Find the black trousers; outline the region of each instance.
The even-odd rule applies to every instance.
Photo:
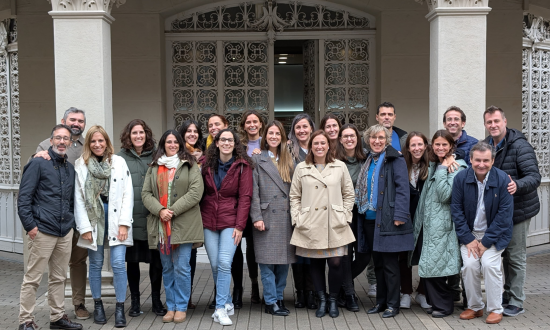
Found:
[[[160,252],[155,249],[150,249],[151,257],[151,261],[149,265],[149,275],[151,283],[151,289],[152,293],[160,293],[162,282],[162,264],[160,258]],[[138,262],[127,262],[127,275],[128,283],[130,290],[131,294],[139,294],[140,292],[139,288],[140,278],[140,270]]]
[[[241,243],[239,243],[235,252],[231,270],[231,272],[234,284],[234,288],[242,288],[243,280],[244,257],[242,252]],[[246,257],[248,268],[249,273],[249,277],[253,282],[257,282],[258,276],[258,265],[255,260],[254,245],[252,235],[246,237],[247,242],[246,249]]]
[[[373,237],[367,237],[367,243],[369,247],[369,253],[358,253],[357,230],[357,221],[363,221],[363,218],[358,215],[356,206],[353,207],[353,219],[350,227],[354,234],[356,241],[348,245],[348,255],[343,257],[344,277],[343,285],[346,295],[351,295],[355,293],[354,289],[353,280],[365,270],[370,261],[373,242]],[[373,230],[371,234],[375,234]],[[374,220],[372,224],[374,227]]]
[[[332,295],[338,295],[342,283],[343,273],[343,261],[344,257],[332,257],[330,258],[310,258],[311,262],[310,269],[311,277],[316,291],[321,291],[326,292],[325,271],[325,265],[328,264],[328,273],[329,293]]]
[[[427,301],[432,307],[434,311],[442,312],[446,315],[450,315],[454,312],[454,308],[453,295],[452,290],[447,281],[447,277],[435,277],[433,278],[425,278],[424,281],[426,291],[426,295]]]
[[[400,279],[399,256],[399,252],[373,252],[373,258],[377,283],[377,292],[376,303],[380,305],[395,308],[400,308]]]
[[[302,263],[293,263],[291,265],[293,274],[295,289],[298,291],[302,290],[307,291],[313,291],[315,290],[311,276],[310,268],[310,264]]]

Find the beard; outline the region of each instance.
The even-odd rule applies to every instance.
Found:
[[[72,135],[80,136],[81,135],[83,130],[78,126],[74,125],[70,127],[71,129]]]
[[[67,149],[67,145],[63,144],[65,143],[61,143],[57,145],[52,145],[52,150],[56,153],[62,156],[64,156],[66,153]],[[63,146],[64,148],[63,152],[62,150],[61,152],[58,148],[59,146]]]

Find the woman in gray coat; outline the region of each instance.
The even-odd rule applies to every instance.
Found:
[[[294,166],[291,154],[288,149],[284,128],[279,121],[273,121],[267,125],[261,140],[261,154],[252,157],[256,164],[253,173],[253,195],[250,212],[252,221],[254,225],[253,238],[256,261],[260,265],[261,278],[264,289],[265,312],[277,316],[289,316],[289,311],[285,306],[283,300],[283,291],[286,286],[286,281],[290,264],[296,262],[295,247],[289,243],[293,232],[290,214],[290,202],[289,197],[291,178]]]

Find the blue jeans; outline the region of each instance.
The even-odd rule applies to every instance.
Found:
[[[113,284],[115,288],[116,302],[123,302],[126,300],[127,282],[127,275],[125,261],[126,245],[110,246],[110,258],[111,265],[114,275]],[[104,245],[97,245],[97,251],[94,251],[88,248],[89,263],[89,281],[93,299],[101,299],[101,270],[103,266],[104,258]],[[108,244],[107,234],[109,230],[108,221],[108,204],[104,204],[105,216],[105,231],[104,244]]]
[[[237,247],[234,243],[234,238],[232,238],[234,229],[231,228],[215,231],[204,228],[204,242],[206,251],[211,265],[214,281],[216,285],[216,309],[224,307],[226,303],[231,305],[232,299],[230,292],[231,276],[231,267],[234,255]]]
[[[192,243],[185,244],[181,244],[176,248],[172,248],[171,254],[167,255],[161,252],[160,257],[163,269],[162,271],[166,297],[166,305],[168,311],[187,311],[188,303],[191,293],[191,271],[190,260],[192,247]]]
[[[277,300],[283,300],[283,292],[286,286],[287,278],[289,269],[289,265],[285,264],[259,264],[261,276],[261,280],[263,285],[263,292],[264,298],[266,305],[270,305],[275,304]]]

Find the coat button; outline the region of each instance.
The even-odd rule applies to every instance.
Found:
[[[327,188],[327,185],[324,185],[324,188]]]
[[[290,213],[288,209],[287,212],[288,213]]]
[[[315,210],[318,210],[318,208],[315,208]]]
[[[327,210],[327,207],[326,206],[322,209]]]
[[[315,189],[318,189],[318,186],[315,186]]]
[[[380,224],[378,224],[377,227],[380,228]]]
[[[384,194],[383,190],[380,194],[384,195],[382,194]]]
[[[272,198],[277,198],[277,195],[276,195]]]
[[[179,176],[176,176],[175,179],[179,179]]]
[[[116,179],[114,179],[114,182],[116,182]]]
[[[285,199],[288,197],[285,195],[282,196],[284,200]]]
[[[272,213],[276,213],[276,212],[275,208],[273,211],[272,209]]]
[[[383,178],[385,176],[382,175],[379,177]]]
[[[114,212],[116,212],[116,209],[114,209]]]
[[[177,197],[177,194],[174,194],[173,197]]]

